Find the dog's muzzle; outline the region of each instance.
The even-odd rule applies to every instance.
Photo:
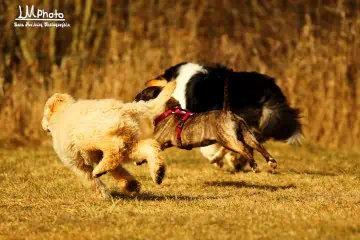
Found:
[[[43,130],[47,132],[47,133],[51,133],[51,132],[48,125],[49,125],[47,120],[44,118],[42,120],[42,126]]]
[[[154,79],[150,80],[145,83],[146,87],[156,86],[163,87],[169,82],[165,79],[163,78],[160,79]]]

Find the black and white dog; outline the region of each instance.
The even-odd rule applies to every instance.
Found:
[[[228,97],[230,110],[244,119],[251,128],[259,142],[263,142],[270,139],[292,143],[299,143],[302,137],[302,126],[299,120],[300,116],[300,110],[295,108],[291,108],[281,90],[276,84],[274,79],[268,76],[254,72],[229,72],[229,69],[220,65],[202,65],[190,62],[184,62],[169,68],[161,75],[152,80],[147,81],[146,86],[165,86],[167,82],[175,80],[178,84],[172,96],[181,103],[181,107],[193,112],[202,112],[222,109],[224,100],[224,80],[228,75]],[[230,152],[225,157],[228,163],[236,170],[240,170],[244,165],[244,161]],[[220,147],[219,145],[211,145],[201,149],[202,154],[209,159],[217,152]]]

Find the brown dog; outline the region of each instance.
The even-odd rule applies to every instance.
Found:
[[[239,153],[247,159],[253,171],[257,171],[257,165],[252,155],[254,149],[262,154],[271,168],[275,169],[278,163],[256,139],[244,119],[229,111],[225,110],[217,110],[194,114],[179,108],[179,104],[173,97],[166,103],[166,111],[155,119],[154,137],[160,144],[163,150],[173,146],[189,150],[193,148],[207,146],[218,142],[222,147],[213,157],[210,162],[214,163],[220,161],[226,153],[226,149]],[[138,101],[142,100],[147,101],[156,97],[161,91],[162,87],[148,87],[136,96],[135,100]],[[223,109],[227,109],[227,104],[225,100]]]

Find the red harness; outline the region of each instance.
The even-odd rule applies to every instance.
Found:
[[[155,127],[161,120],[162,120],[171,114],[176,114],[181,115],[183,116],[176,128],[177,136],[177,144],[179,148],[181,148],[183,147],[181,139],[181,135],[182,129],[186,120],[191,116],[195,114],[195,113],[187,111],[188,110],[182,109],[179,107],[181,106],[177,106],[173,109],[170,109],[166,111],[156,118],[153,123]]]

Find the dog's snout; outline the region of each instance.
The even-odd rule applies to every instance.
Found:
[[[145,85],[147,87],[156,86],[163,87],[167,84],[167,80],[163,78],[159,79],[153,79],[146,82]]]

